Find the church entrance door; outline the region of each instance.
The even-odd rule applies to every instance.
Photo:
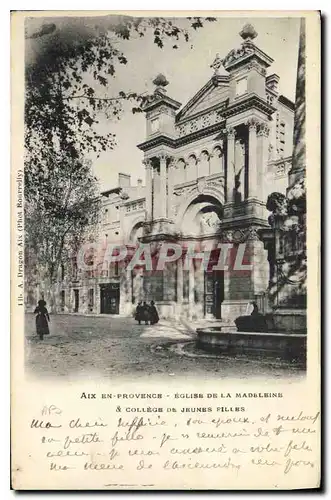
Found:
[[[224,275],[222,271],[213,271],[211,272],[205,272],[205,279],[204,302],[204,312],[205,316],[212,316],[217,319],[221,319],[221,306],[224,296]]]
[[[101,314],[119,314],[120,291],[119,287],[119,283],[113,283],[107,284],[101,286],[100,294],[101,310]]]

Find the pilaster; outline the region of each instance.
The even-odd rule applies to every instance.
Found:
[[[158,200],[157,199],[157,204],[160,204],[160,214],[159,212],[160,217],[167,217],[167,160],[167,156],[163,154],[162,153],[159,157],[160,165],[160,175],[159,194],[160,196]]]
[[[249,153],[248,168],[248,198],[258,198],[258,186],[257,155],[257,129],[258,123],[256,119],[252,118],[245,124],[248,126],[249,134],[248,155]]]
[[[266,191],[265,184],[267,176],[267,167],[269,150],[269,143],[268,139],[269,135],[269,126],[263,122],[259,124],[257,134],[257,148],[258,152],[257,173],[258,188],[259,196],[260,200],[266,202]]]
[[[233,127],[226,128],[227,140],[227,171],[226,175],[227,195],[227,202],[234,202],[235,174],[235,140],[236,132]]]
[[[144,166],[145,164],[146,178],[146,220],[151,220],[153,215],[152,212],[153,187],[152,176],[152,168],[151,161],[147,159],[143,161]]]

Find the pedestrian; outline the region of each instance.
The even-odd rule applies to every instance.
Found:
[[[49,328],[48,324],[50,321],[50,319],[48,311],[46,307],[46,302],[43,300],[39,300],[38,305],[35,309],[34,314],[36,314],[36,330],[38,337],[39,335],[40,340],[43,340],[44,335],[48,335],[49,333]]]
[[[150,320],[150,308],[146,301],[143,302],[142,310],[143,320],[144,320],[146,325],[148,325]]]
[[[154,301],[151,301],[150,306],[150,318],[151,324],[157,324],[159,321],[159,317],[158,312],[155,305]]]
[[[142,319],[143,321],[143,308],[142,303],[143,302],[139,301],[136,308],[135,315],[135,320],[138,321],[138,322],[140,326]]]

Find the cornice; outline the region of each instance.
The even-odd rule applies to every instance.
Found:
[[[137,145],[140,150],[145,152],[155,147],[163,145],[175,149],[180,147],[191,142],[193,142],[207,136],[219,131],[222,131],[224,127],[224,120],[214,124],[197,131],[191,133],[185,136],[181,137],[175,139],[169,136],[164,135],[160,135],[156,137],[151,138],[144,142]]]
[[[296,110],[295,109],[295,104],[289,99],[282,95],[280,95],[278,99],[278,102],[282,104],[292,111]]]
[[[163,96],[161,97],[157,97],[152,100],[146,104],[145,104],[144,108],[143,108],[145,112],[150,111],[156,107],[163,105],[173,108],[176,112],[180,107],[181,103],[167,96]]]
[[[222,110],[222,115],[224,118],[228,118],[242,112],[252,108],[256,108],[264,113],[269,116],[273,114],[276,110],[276,108],[269,104],[264,100],[256,94],[250,94],[243,99],[236,101],[232,103],[223,111]]]

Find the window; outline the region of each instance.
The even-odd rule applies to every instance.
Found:
[[[94,306],[94,289],[89,289],[88,294],[88,305],[89,311],[92,311]]]
[[[109,267],[109,277],[114,278],[119,276],[119,262],[112,262]]]
[[[65,308],[65,292],[63,289],[61,292],[61,311],[64,312]]]
[[[158,131],[159,129],[159,118],[155,118],[151,120],[151,133],[154,133]]]
[[[238,96],[242,95],[247,92],[247,77],[243,77],[245,78],[240,78],[236,83],[236,95]]]
[[[284,154],[285,144],[285,122],[283,121],[280,122],[279,132],[278,137],[279,135],[279,145],[278,150],[279,148],[279,152],[282,156]]]

